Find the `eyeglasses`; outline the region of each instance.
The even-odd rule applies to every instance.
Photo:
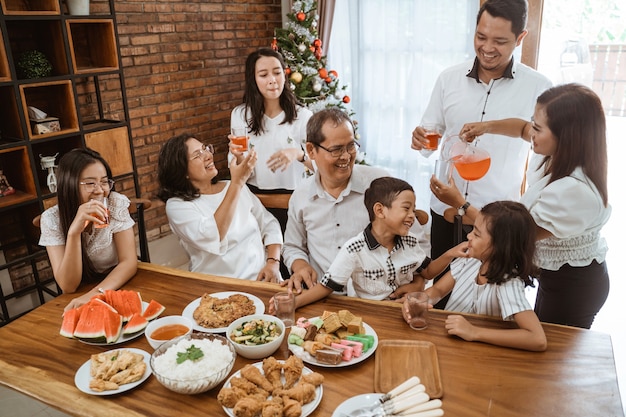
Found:
[[[359,142],[353,141],[345,146],[338,146],[330,148],[325,147],[320,144],[315,144],[315,146],[319,147],[326,151],[330,153],[331,156],[335,158],[339,158],[346,152],[350,154],[355,154],[360,146]]]
[[[201,157],[202,155],[208,151],[212,154],[214,154],[214,148],[212,144],[203,144],[201,148],[193,153],[189,159],[189,161],[192,161],[196,159]]]
[[[104,180],[99,181],[101,182],[94,181],[92,180],[83,182],[79,182],[79,184],[84,186],[86,190],[86,191],[91,192],[95,191],[97,185],[98,186],[99,185],[102,190],[108,190],[112,189],[115,182],[115,181],[111,179],[108,179]]]

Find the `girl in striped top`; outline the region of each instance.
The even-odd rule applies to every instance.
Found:
[[[475,221],[473,230],[468,236],[468,245],[467,258],[459,258],[452,262],[449,271],[427,291],[432,305],[451,292],[446,308],[451,311],[498,316],[505,320],[514,320],[519,328],[505,329],[492,329],[473,326],[464,316],[452,314],[447,317],[445,324],[448,334],[458,336],[468,341],[480,341],[497,345],[535,351],[544,351],[548,345],[541,323],[525,297],[524,288],[533,284],[531,275],[537,272],[533,260],[535,248],[535,226],[529,212],[522,204],[510,201],[499,201],[488,204],[482,208]],[[408,319],[408,310],[405,303],[403,314]]]

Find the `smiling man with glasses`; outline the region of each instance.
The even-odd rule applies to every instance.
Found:
[[[365,190],[369,187],[372,180],[389,174],[383,169],[361,165],[354,165],[359,145],[355,140],[353,124],[348,115],[338,108],[329,108],[313,114],[307,125],[307,135],[306,152],[316,167],[316,173],[307,179],[296,188],[290,200],[283,255],[285,263],[292,273],[291,279],[285,284],[299,292],[304,282],[309,287],[316,284],[330,266],[342,245],[348,240],[363,230],[369,224],[369,217],[363,199]],[[420,244],[429,254],[429,246],[421,227],[416,221],[412,231],[420,237]]]

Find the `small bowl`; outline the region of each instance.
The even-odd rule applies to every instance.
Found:
[[[280,347],[285,335],[285,326],[283,321],[272,315],[262,314],[255,314],[242,317],[232,322],[227,328],[226,333],[226,337],[237,353],[238,354],[245,358],[252,359],[260,359],[268,357],[274,353]],[[244,323],[256,319],[261,319],[265,321],[270,321],[275,323],[279,326],[281,333],[279,337],[272,341],[264,344],[252,346],[238,343],[231,339],[231,335],[235,329],[239,327]]]
[[[173,315],[175,316],[167,316],[159,318],[150,322],[147,326],[145,332],[145,336],[152,348],[156,350],[160,346],[172,338],[165,340],[155,339],[151,338],[154,331],[164,326],[169,325],[178,324],[183,325],[188,328],[188,331],[182,335],[178,335],[173,338],[185,335],[191,334],[193,330],[193,323],[188,317]]]
[[[192,333],[163,343],[152,355],[150,360],[150,364],[153,373],[158,381],[167,388],[175,392],[183,394],[196,394],[204,392],[214,388],[225,380],[232,369],[237,355],[231,344],[227,341],[225,337],[215,334],[205,333]],[[202,340],[215,341],[225,347],[230,354],[230,358],[226,358],[227,354],[224,350],[224,354],[218,353],[216,347],[211,347],[209,352],[203,350],[204,355],[203,360],[206,359],[217,363],[213,370],[199,371],[203,364],[199,361],[193,362],[193,372],[202,373],[198,376],[189,378],[172,376],[173,369],[163,373],[163,368],[159,365],[159,371],[155,367],[155,360],[166,353],[169,349],[181,342],[189,341],[194,342],[195,347],[203,347],[197,343]],[[177,356],[174,349],[170,362],[165,366],[172,366],[175,370]]]

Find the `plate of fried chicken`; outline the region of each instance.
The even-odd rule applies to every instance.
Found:
[[[321,401],[323,393],[323,375],[305,367],[301,359],[292,354],[286,361],[277,360],[272,356],[253,364],[246,365],[234,374],[226,381],[217,398],[227,415],[231,417],[253,417],[259,415],[281,415],[285,417],[307,417],[317,408]]]
[[[265,310],[265,306],[262,300],[251,294],[240,292],[229,291],[209,294],[205,294],[189,303],[184,309],[182,315],[192,320],[194,324],[193,327],[196,331],[212,333],[225,333],[229,324],[241,317],[253,314],[263,314]]]

